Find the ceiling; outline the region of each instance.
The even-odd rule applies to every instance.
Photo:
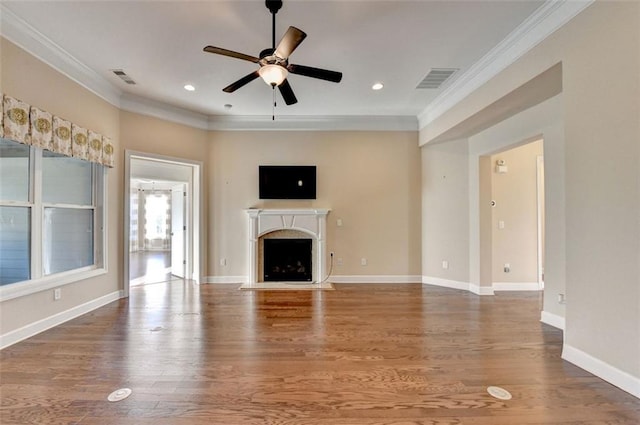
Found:
[[[366,116],[417,117],[449,86],[465,76],[473,66],[516,29],[545,2],[524,0],[504,1],[402,1],[337,1],[287,0],[277,15],[276,43],[291,24],[307,32],[307,37],[290,58],[291,63],[342,71],[343,79],[339,84],[293,75],[288,78],[298,99],[298,104],[286,106],[277,92],[276,116]],[[203,46],[212,45],[256,56],[271,44],[271,16],[262,0],[202,1],[2,1],[2,8],[25,27],[80,65],[96,82],[122,98],[153,102],[212,117],[272,117],[272,89],[258,79],[231,94],[222,92],[222,88],[257,68],[253,63],[203,52]],[[431,68],[455,68],[460,69],[438,89],[416,89]],[[112,73],[111,69],[123,69],[137,84],[129,86]],[[370,88],[375,81],[385,83],[382,90],[374,91]],[[190,93],[182,87],[190,83],[197,89]]]

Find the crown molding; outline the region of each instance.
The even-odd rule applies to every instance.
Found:
[[[231,131],[243,130],[248,131],[265,131],[272,130],[285,131],[289,130],[294,131],[418,131],[418,122],[416,116],[295,116],[277,115],[273,118],[269,116],[210,116],[208,130]]]
[[[521,57],[593,3],[596,0],[548,0],[504,39],[493,48],[442,92],[418,115],[419,128],[422,129],[453,107]]]
[[[100,75],[82,63],[73,56],[14,13],[0,2],[0,34],[7,39],[29,53],[114,106],[119,107],[122,91]]]
[[[209,117],[208,115],[195,112],[189,110],[139,96],[124,93],[121,97],[120,108],[125,111],[136,113],[153,117],[199,129],[207,130]]]

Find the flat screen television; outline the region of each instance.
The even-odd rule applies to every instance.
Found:
[[[316,199],[316,166],[294,166],[272,165],[263,165],[259,167],[259,199]]]

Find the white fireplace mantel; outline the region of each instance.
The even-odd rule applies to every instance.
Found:
[[[313,260],[313,279],[316,283],[326,277],[326,219],[330,209],[313,208],[311,209],[249,209],[245,210],[249,218],[249,235],[248,278],[250,284],[258,282],[257,272],[258,268],[258,242],[260,237],[268,233],[280,230],[297,230],[308,234],[316,240],[317,244],[316,256]]]

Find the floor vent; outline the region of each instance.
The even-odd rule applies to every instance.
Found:
[[[451,77],[459,69],[455,68],[432,68],[423,80],[418,84],[417,89],[437,89],[441,87],[443,83]]]
[[[135,85],[136,83],[131,77],[126,74],[123,70],[119,69],[113,69],[112,72],[126,83],[131,85]]]

